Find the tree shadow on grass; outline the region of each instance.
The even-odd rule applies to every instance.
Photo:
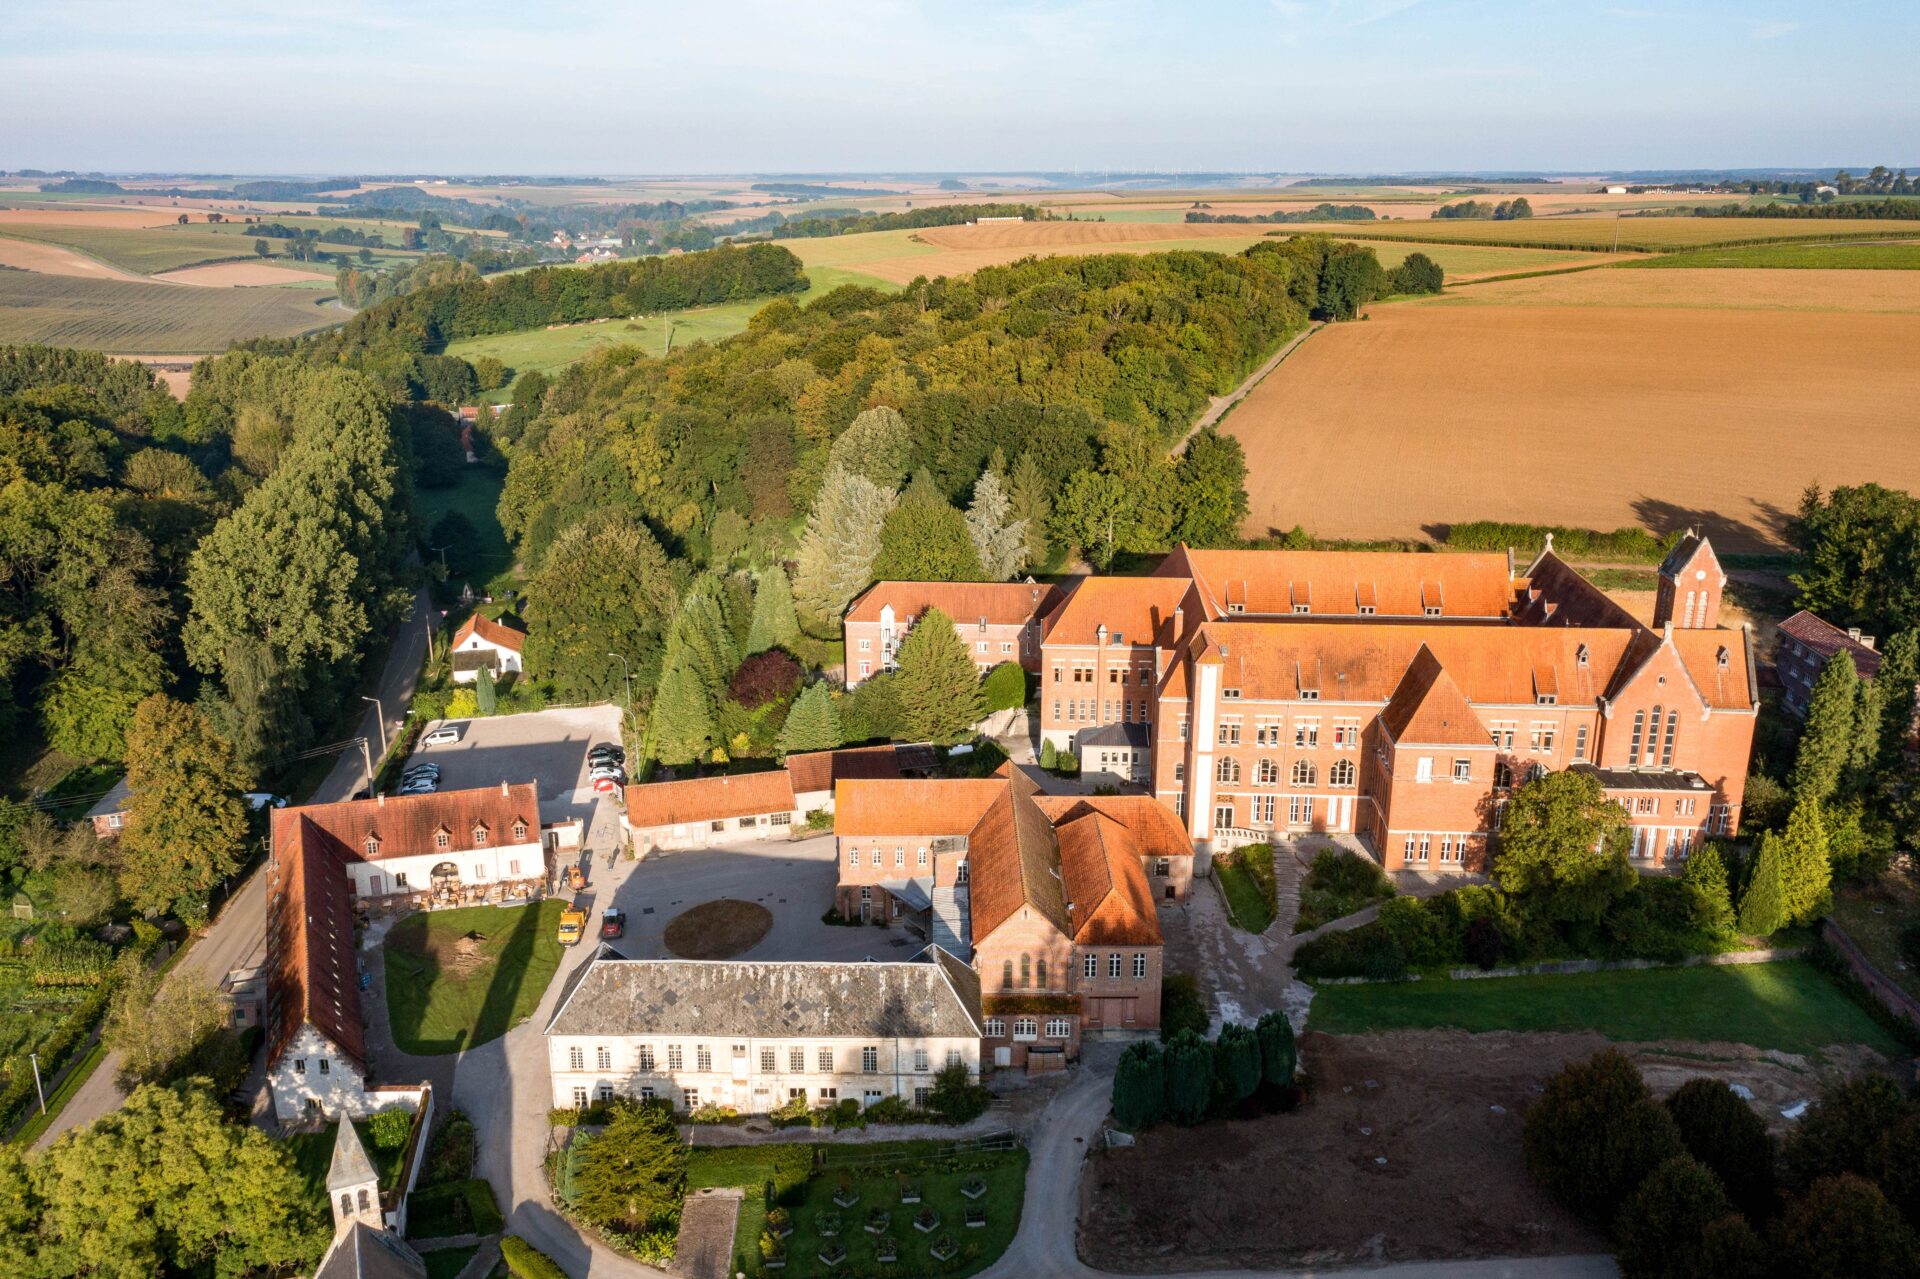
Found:
[[[417,914],[397,923],[386,939],[385,956],[390,1026],[396,1047],[406,1054],[422,1056],[454,1054],[500,1037],[515,1024],[519,1003],[533,976],[550,977],[559,959],[547,960],[538,953],[542,930],[556,926],[557,910],[547,910],[538,902],[521,907],[483,907]],[[486,937],[484,964],[463,981],[446,971],[441,956],[469,931]],[[476,983],[485,983],[476,1000],[472,989]]]

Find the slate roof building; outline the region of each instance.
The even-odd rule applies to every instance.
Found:
[[[1872,680],[1878,675],[1882,660],[1875,637],[1862,634],[1858,628],[1841,628],[1803,609],[1780,623],[1777,634],[1776,669],[1780,679],[1782,705],[1797,717],[1805,717],[1812,688],[1831,659],[1843,651],[1851,656],[1859,677]]]
[[[822,963],[626,959],[606,947],[572,975],[546,1028],[554,1107],[579,1107],[618,1096],[666,1100],[683,1113],[715,1105],[746,1113],[764,1113],[798,1101],[811,1108],[851,1100],[867,1106],[888,1096],[923,1104],[939,1070],[958,1062],[976,1077],[980,1066],[980,987],[970,967],[936,947],[910,962]]]

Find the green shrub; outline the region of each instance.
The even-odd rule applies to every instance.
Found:
[[[1005,662],[995,666],[987,673],[982,682],[982,694],[987,712],[1016,709],[1026,705],[1027,687],[1026,673],[1018,663]]]
[[[907,1101],[897,1096],[886,1096],[866,1107],[864,1113],[866,1122],[870,1124],[908,1124],[926,1121],[926,1115],[916,1109]]]
[[[368,1119],[369,1134],[374,1148],[383,1151],[396,1151],[404,1148],[411,1134],[413,1119],[413,1114],[402,1109],[389,1109],[377,1112]]]
[[[1262,1080],[1262,1053],[1260,1044],[1251,1028],[1237,1023],[1225,1023],[1215,1041],[1213,1067],[1215,1102],[1221,1107],[1233,1107],[1254,1094]]]
[[[1165,1113],[1173,1122],[1189,1125],[1199,1121],[1208,1109],[1213,1087],[1213,1050],[1207,1040],[1193,1030],[1183,1030],[1169,1040],[1164,1057],[1166,1096]]]
[[[1685,1153],[1670,1157],[1654,1169],[1622,1207],[1614,1226],[1618,1262],[1623,1279],[1651,1279],[1712,1274],[1700,1268],[1696,1257],[1706,1226],[1730,1213],[1733,1207],[1715,1174]]]
[[[992,1100],[991,1092],[972,1078],[964,1064],[957,1063],[942,1068],[937,1074],[927,1102],[927,1110],[942,1122],[956,1125],[968,1123],[985,1113]]]
[[[1300,914],[1294,931],[1303,932],[1362,909],[1373,902],[1394,895],[1395,889],[1382,870],[1371,859],[1327,848],[1317,854],[1302,881]]]
[[[1051,740],[1043,740],[1041,748],[1039,762],[1042,769],[1052,771],[1057,768],[1058,758],[1058,752]]]
[[[1401,896],[1388,899],[1381,906],[1376,925],[1393,939],[1412,967],[1456,962],[1460,955],[1443,917],[1438,913],[1430,910],[1421,898]]]
[[[502,1259],[515,1279],[569,1279],[565,1271],[544,1254],[535,1249],[517,1236],[507,1235],[500,1240]]]
[[[1255,1027],[1255,1033],[1260,1049],[1262,1082],[1271,1087],[1285,1087],[1293,1084],[1297,1063],[1297,1048],[1292,1024],[1283,1010],[1271,1010],[1261,1016]]]
[[[429,1146],[424,1178],[427,1186],[467,1179],[471,1176],[475,1152],[475,1129],[470,1119],[460,1110],[454,1109],[447,1112],[441,1121]]]
[[[1164,1055],[1159,1045],[1151,1040],[1134,1042],[1124,1051],[1117,1066],[1112,1095],[1112,1109],[1116,1122],[1129,1131],[1139,1132],[1158,1121],[1165,1113],[1165,1068]]]
[[[1747,1103],[1719,1079],[1703,1077],[1688,1080],[1664,1102],[1691,1157],[1718,1176],[1730,1199],[1743,1211],[1755,1216],[1763,1215],[1773,1200],[1774,1146],[1764,1124]]]
[[[1568,1064],[1549,1079],[1540,1098],[1528,1109],[1522,1129],[1528,1170],[1562,1206],[1602,1227],[1612,1223],[1624,1202],[1655,1167],[1684,1150],[1674,1119],[1653,1099],[1633,1062],[1615,1049],[1605,1049],[1586,1061]]]
[[[1514,548],[1526,559],[1543,547],[1548,533],[1554,535],[1554,551],[1560,558],[1609,559],[1658,564],[1681,538],[1679,530],[1658,538],[1639,526],[1623,527],[1609,532],[1582,528],[1487,521],[1473,521],[1449,526],[1445,544],[1456,550],[1499,552]]]
[[[1915,1257],[1920,1255],[1920,1242],[1874,1183],[1850,1173],[1815,1180],[1804,1195],[1791,1201],[1778,1230],[1780,1272],[1801,1279],[1912,1279]]]
[[[1162,1041],[1169,1041],[1182,1030],[1190,1030],[1203,1035],[1212,1020],[1200,996],[1196,979],[1189,973],[1166,973],[1162,980],[1160,1037]]]
[[[1359,977],[1374,980],[1398,980],[1408,976],[1408,961],[1406,952],[1387,928],[1377,921],[1359,928],[1326,934],[1298,947],[1292,961],[1299,974],[1307,978]]]
[[[1057,753],[1056,762],[1056,769],[1063,776],[1076,776],[1080,770],[1080,765],[1075,754],[1069,751],[1063,750]]]

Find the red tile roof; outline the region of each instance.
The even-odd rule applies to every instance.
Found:
[[[1487,728],[1429,648],[1422,645],[1381,715],[1382,723],[1397,744],[1486,746],[1491,739]]]
[[[959,835],[969,833],[991,804],[1007,790],[1004,780],[991,779],[857,780],[842,780],[835,785],[835,832],[839,837],[886,835]]]
[[[276,810],[272,818],[273,847],[277,850],[305,824],[335,843],[337,855],[366,861],[437,852],[463,852],[478,848],[539,841],[541,819],[535,783],[503,784],[498,786],[406,796],[387,796]],[[436,840],[443,830],[449,839],[443,849]],[[377,840],[377,847],[369,852],[369,836]],[[484,830],[484,842],[476,837]]]
[[[1141,864],[1140,853],[1127,829],[1101,813],[1086,813],[1056,828],[1061,876],[1068,902],[1072,940],[1081,945],[1160,945],[1162,941],[1150,887]]]
[[[268,1064],[276,1064],[304,1024],[311,1024],[364,1072],[365,1048],[358,994],[350,887],[342,864],[324,833],[308,818],[300,818],[284,827],[276,820],[274,852],[267,883]]]
[[[457,648],[469,638],[477,634],[482,640],[517,653],[522,652],[525,639],[525,633],[510,626],[486,618],[475,612],[455,632],[450,648]]]
[[[1096,644],[1100,626],[1107,627],[1109,643],[1116,634],[1129,644],[1172,644],[1172,622],[1175,609],[1188,602],[1183,623],[1189,630],[1202,620],[1198,598],[1191,597],[1192,585],[1187,579],[1172,577],[1091,577],[1079,578],[1069,586],[1065,601],[1055,610],[1045,636],[1049,644]]]
[[[626,792],[628,825],[641,829],[791,811],[795,807],[794,791],[788,771],[784,769],[768,771],[628,786]]]
[[[976,624],[983,616],[990,625],[1019,625],[1042,618],[1057,602],[1059,588],[1047,583],[923,582],[885,581],[875,584],[855,600],[847,614],[846,621],[878,622],[884,606],[891,604],[897,621],[917,617],[929,607],[938,607],[958,624]]]
[[[1192,840],[1177,814],[1165,803],[1154,797],[1142,795],[1094,796],[1061,796],[1035,795],[1035,802],[1057,827],[1089,812],[1103,815],[1127,830],[1138,855],[1145,857],[1190,857],[1193,853]]]
[[[1292,616],[1303,605],[1314,616],[1358,616],[1361,603],[1372,606],[1380,617],[1422,617],[1429,604],[1440,608],[1444,617],[1504,618],[1513,595],[1507,556],[1496,553],[1458,553],[1253,550],[1204,550],[1181,547],[1162,563],[1155,576],[1188,573],[1196,579],[1213,617],[1237,613]]]
[[[1865,678],[1874,678],[1878,673],[1882,658],[1881,654],[1844,630],[1803,609],[1780,623],[1778,630],[1810,649],[1822,659],[1829,659],[1839,652],[1846,651],[1852,656],[1858,674]]]
[[[976,947],[1023,907],[1029,907],[1063,934],[1072,935],[1059,871],[1060,851],[1052,825],[1034,801],[1037,787],[1024,772],[1016,772],[1009,780],[993,783],[999,793],[970,831],[968,849],[968,888],[972,939]]]

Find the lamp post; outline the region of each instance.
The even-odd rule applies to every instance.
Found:
[[[365,736],[361,735],[355,739],[358,743],[363,753],[363,762],[365,766],[366,784],[367,790],[371,793],[374,783],[375,776],[372,764],[368,740]]]
[[[361,695],[361,700],[367,701],[375,707],[376,721],[379,730],[383,759],[387,751],[387,745],[383,706],[377,696]]]
[[[32,1052],[30,1056],[39,1103],[39,1108],[42,1115],[46,1114],[46,1106],[41,1078],[37,1062],[37,1052]]]
[[[625,675],[626,699],[626,715],[629,731],[633,729],[632,704],[632,693],[630,665],[625,655],[609,651],[607,655],[621,661]]]

